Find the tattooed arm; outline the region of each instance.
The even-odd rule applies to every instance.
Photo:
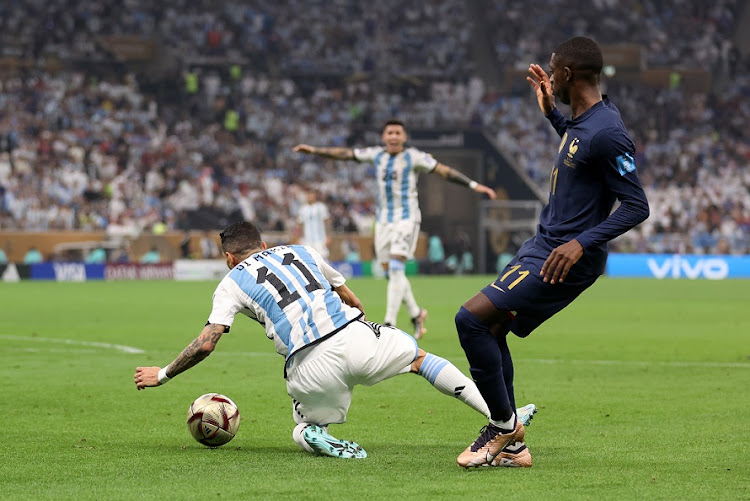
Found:
[[[354,153],[351,148],[337,147],[316,147],[304,144],[301,144],[294,147],[293,151],[307,154],[311,154],[327,158],[338,160],[354,160]]]
[[[166,367],[165,373],[168,378],[172,378],[197,364],[208,356],[215,348],[217,343],[226,329],[226,326],[217,324],[208,324],[204,328],[200,335],[191,342],[173,362]],[[138,390],[163,384],[159,382],[159,375],[160,367],[137,367],[134,377],[134,380]]]

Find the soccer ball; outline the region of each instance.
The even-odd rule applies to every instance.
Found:
[[[191,404],[187,414],[187,422],[188,430],[195,439],[202,444],[211,447],[218,447],[227,443],[233,439],[237,432],[240,424],[240,416],[238,408],[230,398],[218,393],[209,393],[199,397]]]

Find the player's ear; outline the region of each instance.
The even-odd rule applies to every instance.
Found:
[[[266,250],[268,247],[267,243],[265,241],[261,241],[261,246],[262,250]]]
[[[234,254],[233,254],[229,252],[224,252],[224,255],[226,263],[229,269],[233,269],[236,264]]]
[[[568,67],[566,66],[564,69],[566,77],[566,81],[570,81],[571,80],[573,75],[572,70]]]

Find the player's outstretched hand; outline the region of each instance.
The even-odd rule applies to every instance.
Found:
[[[138,390],[141,390],[147,387],[153,387],[161,385],[158,380],[158,373],[161,367],[137,367],[134,377],[134,381]]]
[[[530,75],[525,78],[535,90],[539,106],[542,111],[545,115],[549,114],[555,107],[555,102],[549,78],[546,72],[538,64],[531,64],[529,68]]]
[[[580,259],[583,254],[583,249],[580,243],[575,239],[559,246],[551,252],[542,267],[540,274],[544,276],[543,281],[553,284],[564,281],[571,267]]]
[[[484,185],[480,184],[478,184],[475,189],[476,192],[486,194],[493,201],[496,197],[496,192],[490,188]]]
[[[308,154],[312,154],[314,149],[314,147],[309,145],[303,144],[299,144],[293,148],[293,152],[296,152]]]

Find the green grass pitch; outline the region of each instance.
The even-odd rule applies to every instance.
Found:
[[[456,400],[440,394],[418,375],[402,375],[371,388],[357,387],[347,423],[330,427],[334,435],[359,442],[370,455],[363,461],[307,456],[292,441],[291,406],[282,376],[282,361],[258,324],[240,317],[209,358],[163,387],[137,392],[131,379],[136,365],[167,365],[201,330],[209,313],[214,283],[138,282],[64,284],[37,282],[0,285],[0,372],[3,407],[0,472],[0,499],[517,499],[750,499],[750,281],[663,281],[602,279],[569,307],[524,340],[512,338],[518,405],[534,401],[541,409],[526,432],[535,467],[521,470],[487,468],[468,471],[456,466],[455,457],[474,439],[485,420]],[[469,371],[452,322],[458,306],[489,281],[490,277],[416,277],[412,281],[415,294],[430,312],[422,348],[449,359],[465,372]],[[236,439],[220,449],[199,446],[187,433],[185,418],[190,401],[207,391],[227,394],[238,404],[243,419]],[[364,302],[370,319],[383,320],[386,282],[361,278],[348,283]],[[402,311],[402,327],[410,325]]]

